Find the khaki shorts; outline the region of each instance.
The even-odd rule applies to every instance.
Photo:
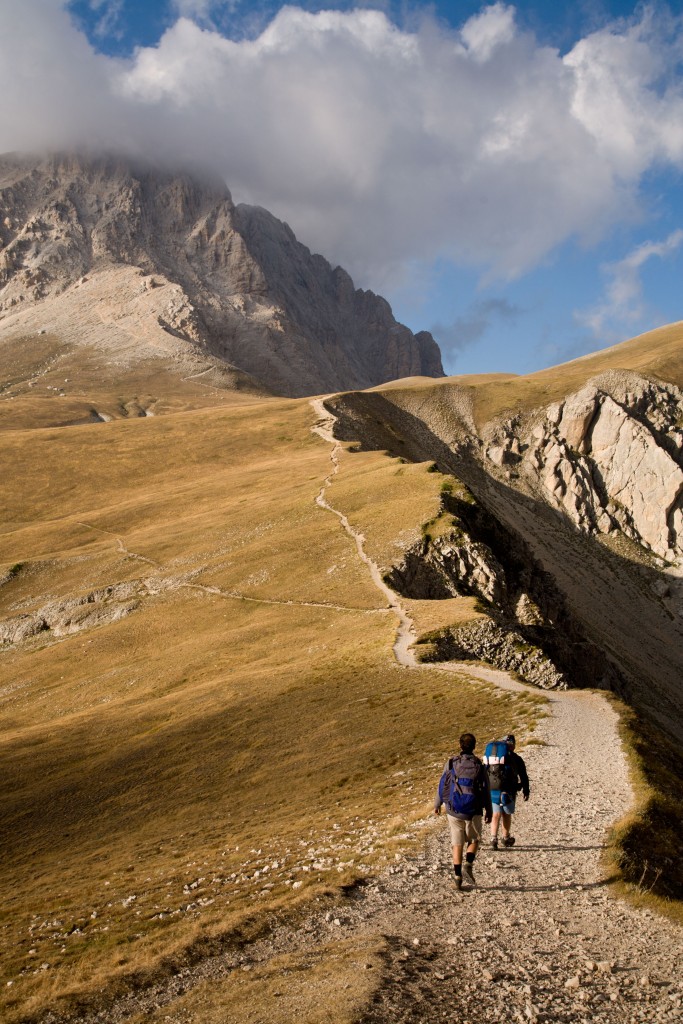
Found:
[[[447,813],[447,818],[450,831],[451,841],[451,845],[456,846],[464,846],[472,842],[481,840],[482,836],[482,825],[483,815],[476,815],[470,820],[459,819]]]

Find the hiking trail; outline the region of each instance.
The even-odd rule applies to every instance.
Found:
[[[316,500],[316,504],[337,516],[346,532],[354,541],[359,556],[369,569],[373,583],[386,599],[389,606],[399,618],[399,627],[393,648],[396,659],[401,666],[413,668],[417,666],[417,661],[412,650],[416,637],[412,621],[401,604],[397,594],[386,584],[377,565],[367,554],[364,547],[365,537],[351,526],[347,517],[328,502],[326,493],[339,469],[339,454],[342,445],[334,438],[333,432],[334,416],[325,409],[323,399],[315,399],[310,403],[320,418],[312,431],[333,445],[331,453],[332,471],[325,479]]]
[[[683,930],[669,920],[611,897],[602,857],[607,829],[630,810],[634,799],[625,755],[618,735],[618,715],[600,693],[575,690],[548,694],[550,712],[536,731],[537,742],[522,751],[533,786],[530,802],[520,800],[512,826],[519,845],[493,852],[487,831],[475,865],[478,888],[455,892],[446,821],[437,819],[422,852],[375,883],[346,920],[346,930],[377,930],[390,937],[391,961],[373,1007],[362,1018],[364,1024],[445,1020],[492,1024],[505,1020],[619,1024],[682,1020],[683,988],[680,967]],[[319,399],[311,403],[319,417],[316,432],[334,445],[331,455],[334,468],[322,489],[317,502],[334,513],[355,539],[363,561],[362,539],[324,496],[339,467],[339,445],[333,435],[334,418]],[[400,621],[395,653],[401,665],[416,667],[414,655],[402,645],[414,639],[412,625],[396,594],[390,602]],[[498,670],[455,664],[439,666],[442,671],[458,671],[513,689],[529,689]]]
[[[178,997],[203,982],[220,981],[236,971],[263,967],[280,954],[305,952],[333,941],[384,937],[383,969],[371,1002],[354,1018],[360,1024],[502,1024],[678,1024],[683,1018],[683,979],[680,952],[683,947],[683,928],[664,918],[613,897],[602,857],[607,830],[632,807],[633,797],[626,758],[618,734],[618,715],[598,691],[547,692],[549,714],[538,723],[533,743],[521,748],[531,780],[531,801],[519,803],[513,822],[516,846],[493,852],[487,832],[474,867],[478,887],[455,892],[446,815],[435,818],[426,806],[422,826],[423,842],[384,871],[335,901],[315,908],[296,925],[276,921],[266,936],[249,944],[226,948],[150,986],[115,999],[106,1013],[85,1011],[78,1024],[121,1024],[140,1014],[163,1013],[164,1024],[189,1024],[186,1010],[173,1006]],[[319,398],[311,403],[319,419],[313,430],[330,443],[332,468],[315,499],[319,506],[337,517],[399,622],[393,653],[407,671],[454,671],[510,689],[533,689],[494,669],[466,664],[420,666],[409,648],[415,636],[409,616],[365,551],[364,538],[328,499],[328,490],[339,469],[340,444],[332,437],[333,419]],[[267,1019],[245,1004],[237,1016],[226,1012],[225,1024],[267,1024]],[[290,1020],[305,1019],[306,1008],[283,991],[280,1014],[285,1001]]]

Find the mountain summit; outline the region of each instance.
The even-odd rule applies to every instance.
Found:
[[[388,302],[372,292],[356,289],[348,274],[298,242],[290,228],[262,208],[234,204],[225,183],[202,175],[174,172],[119,158],[70,155],[30,158],[11,154],[0,157],[0,331],[4,336],[31,333],[38,325],[69,342],[107,350],[112,358],[132,361],[164,354],[183,365],[198,365],[197,359],[242,373],[277,394],[291,396],[368,387],[408,375],[444,376],[438,346],[428,332],[413,333],[394,319]]]

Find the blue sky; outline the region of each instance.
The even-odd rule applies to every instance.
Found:
[[[236,201],[259,203],[289,222],[301,241],[349,269],[357,284],[386,295],[397,317],[415,330],[431,329],[442,348],[447,372],[530,372],[682,318],[683,265],[683,12],[679,3],[633,4],[611,0],[569,3],[390,2],[281,4],[235,0],[0,0],[0,87],[11,100],[0,113],[0,149],[104,144],[161,158],[206,163],[225,177]]]
[[[102,51],[111,54],[128,54],[137,46],[153,46],[161,35],[183,12],[201,22],[218,27],[221,32],[234,38],[256,35],[285,4],[264,0],[235,0],[228,2],[201,0],[175,3],[170,0],[76,0],[68,5],[93,44]],[[586,32],[633,13],[636,4],[622,0],[578,0],[564,3],[559,0],[522,0],[516,5],[519,25],[533,31],[541,41],[566,51]],[[375,7],[386,12],[398,25],[409,25],[420,12],[429,11],[448,24],[458,26],[485,6],[478,0],[452,0],[430,3],[383,2],[359,4],[348,2],[317,3],[305,0],[296,5],[307,11],[335,10],[348,11],[356,7]]]

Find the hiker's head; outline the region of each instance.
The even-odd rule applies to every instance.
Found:
[[[476,745],[476,738],[472,733],[466,732],[461,735],[460,740],[460,748],[462,753],[473,753]]]
[[[514,734],[508,734],[505,738],[506,743],[511,750],[515,750],[516,742]]]

